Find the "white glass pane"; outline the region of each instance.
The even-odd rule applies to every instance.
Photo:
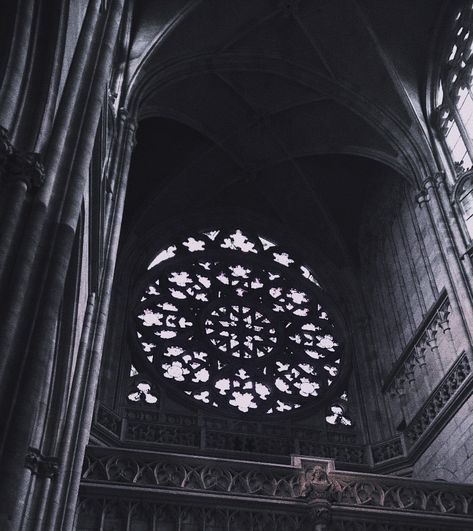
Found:
[[[461,108],[459,108],[459,113],[462,120],[466,126],[469,122],[473,114],[473,100],[468,90],[467,93],[466,97],[465,97]]]
[[[470,190],[466,195],[462,197],[460,201],[461,205],[464,215],[465,219],[469,219],[472,218],[473,214],[473,194],[471,188]]]
[[[473,238],[473,216],[466,220],[465,220],[468,232],[471,238]]]
[[[451,128],[447,133],[446,138],[447,144],[451,151],[452,157],[455,162],[465,162],[464,158],[467,152],[466,147],[462,139],[458,128],[455,122],[453,122]]]

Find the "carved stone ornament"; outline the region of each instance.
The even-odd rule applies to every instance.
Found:
[[[341,492],[341,487],[339,483],[331,478],[325,469],[319,465],[315,465],[315,466],[301,473],[301,485],[300,496],[310,500],[325,500],[329,502],[336,501],[339,492]]]
[[[7,182],[24,181],[28,188],[38,188],[44,183],[45,175],[44,167],[40,160],[40,155],[37,153],[31,153],[18,151],[14,151],[7,160],[5,171],[5,177]]]
[[[426,189],[422,189],[416,194],[415,198],[419,206],[421,207],[430,200],[430,196],[427,190]]]
[[[31,470],[32,474],[47,478],[54,478],[57,474],[59,467],[59,461],[56,457],[48,456],[44,456],[37,448],[30,447],[25,457],[25,467]]]
[[[0,178],[7,183],[12,183],[20,181],[24,182],[28,188],[38,188],[43,184],[45,177],[45,171],[39,153],[25,152],[15,149],[9,138],[8,130],[0,126]]]

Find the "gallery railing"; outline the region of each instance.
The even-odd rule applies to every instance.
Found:
[[[223,530],[295,530],[299,529],[342,530],[384,530],[411,529],[438,530],[447,529],[464,530],[473,529],[473,486],[440,482],[420,481],[415,479],[335,470],[334,461],[294,456],[290,465],[273,464],[155,452],[135,451],[113,448],[89,447],[84,464],[81,491],[81,499],[77,530],[94,528],[91,522],[95,519],[103,524],[118,508],[121,515],[112,518],[142,519],[140,529],[148,529],[143,522],[147,519],[156,523],[150,529]],[[307,527],[309,521],[313,527]]]

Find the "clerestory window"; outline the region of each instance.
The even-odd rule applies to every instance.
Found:
[[[154,386],[165,386],[174,397],[210,409],[261,417],[291,413],[337,397],[343,389],[342,372],[345,362],[342,335],[329,298],[307,266],[300,263],[292,254],[269,239],[242,229],[219,229],[185,236],[158,252],[149,265],[144,281],[136,293],[137,302],[133,309],[131,335],[134,357],[133,377],[138,382],[128,396],[130,400],[150,404],[157,400]]]
[[[464,221],[469,237],[473,238],[472,186],[470,177],[465,178],[465,174],[469,173],[473,164],[473,69],[473,4],[470,2],[456,12],[451,30],[451,39],[444,60],[438,97],[439,103],[437,110],[439,121],[439,128],[443,136],[448,152],[451,157],[457,178],[461,182],[461,186],[457,185],[455,197],[459,211]]]

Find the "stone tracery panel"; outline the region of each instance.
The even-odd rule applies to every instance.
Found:
[[[237,229],[215,231],[188,236],[158,253],[149,266],[149,273],[134,312],[133,343],[137,364],[156,380],[205,406],[258,416],[291,412],[309,404],[313,405],[338,388],[344,357],[341,333],[332,313],[327,314],[328,298],[309,269],[286,251],[265,238]],[[135,398],[150,401],[148,388],[135,391]]]

